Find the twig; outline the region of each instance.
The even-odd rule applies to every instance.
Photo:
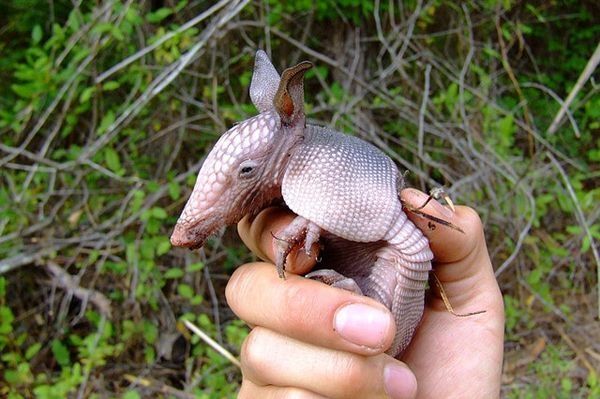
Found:
[[[207,344],[216,351],[236,366],[241,369],[241,364],[238,359],[218,343],[215,341],[191,322],[187,320],[183,320],[184,324],[193,332],[198,336]]]
[[[96,306],[96,307],[101,314],[109,318],[111,317],[111,303],[109,299],[101,293],[94,290],[81,287],[74,277],[65,271],[57,264],[51,261],[47,261],[43,264],[53,276],[52,281],[57,285],[79,299],[85,304],[88,302]]]
[[[570,92],[566,100],[565,100],[547,131],[547,134],[553,134],[558,128],[565,114],[568,110],[568,108],[574,100],[576,96],[582,88],[596,68],[600,62],[600,42],[599,42],[593,54],[588,61],[588,63],[579,77],[575,85]],[[580,137],[577,131],[576,133],[577,137]]]
[[[220,2],[214,5],[207,10],[187,22],[174,31],[167,33],[155,42],[123,60],[98,76],[95,80],[96,85],[100,83],[119,70],[125,67],[140,58],[154,50],[167,41],[178,34],[187,30],[188,29],[201,22],[231,1],[229,0],[221,0]]]
[[[57,244],[53,246],[45,246],[37,251],[33,251],[29,253],[21,253],[17,255],[4,259],[0,263],[0,275],[1,275],[19,267],[30,264],[39,259],[45,256],[61,249],[67,246],[66,244]]]
[[[130,375],[131,374],[125,374],[123,378],[132,384],[139,385],[153,391],[162,393],[169,396],[173,396],[177,398],[184,399],[193,399],[197,397],[196,395],[186,392],[179,390],[160,381],[153,379]]]
[[[146,90],[135,102],[119,115],[119,117],[112,123],[104,134],[96,141],[85,149],[78,158],[78,163],[90,158],[101,148],[107,143],[114,138],[119,131],[118,128],[126,121],[136,116],[150,100],[157,95],[167,86],[194,60],[198,53],[206,44],[213,35],[230,20],[241,11],[250,0],[243,0],[239,2],[233,2],[222,14],[219,18],[203,31],[197,43],[178,59],[170,65],[151,82]]]
[[[528,82],[520,84],[523,87],[533,87],[545,92],[561,105],[561,108],[564,107],[565,102],[563,102],[560,98],[554,91],[547,87],[543,85],[533,82]],[[565,112],[573,128],[574,132],[577,137],[580,137],[580,131],[577,123],[572,114],[566,106],[565,108]],[[548,130],[547,134],[551,134]]]
[[[518,81],[510,64],[508,54],[508,50],[504,41],[502,29],[500,22],[500,16],[496,15],[496,27],[498,42],[500,46],[502,58],[502,64],[510,79],[519,99],[523,104],[523,112],[526,124],[530,129],[527,130],[528,134],[529,146],[530,154],[533,155],[534,151],[534,143],[532,134],[530,132],[532,124],[530,113],[527,106],[527,102],[523,94]]]
[[[576,217],[580,225],[584,231],[590,243],[591,250],[596,263],[597,275],[598,305],[598,317],[600,317],[600,256],[592,234],[587,223],[579,202],[567,174],[563,168],[553,155],[549,151],[546,154],[558,171],[562,178],[565,186],[574,204]]]
[[[527,189],[523,188],[522,190],[525,194],[529,201],[531,213],[524,228],[520,232],[515,248],[508,258],[507,258],[495,272],[495,276],[497,277],[501,275],[516,258],[523,244],[525,239],[528,235],[533,223],[534,218],[536,213],[535,200],[533,196]]]
[[[430,76],[431,68],[431,64],[427,63],[425,70],[425,77],[424,90],[423,97],[419,113],[418,138],[418,153],[419,157],[423,158],[424,129],[424,121],[427,104],[429,96]]]
[[[383,80],[394,71],[399,68],[402,60],[411,40],[415,25],[418,18],[422,10],[422,0],[417,0],[417,5],[416,3],[415,9],[408,20],[408,24],[407,31],[402,42],[402,46],[396,55],[390,54],[393,58],[392,62],[382,73],[379,78],[379,79]]]
[[[460,72],[458,84],[459,92],[459,103],[460,113],[463,121],[465,132],[467,132],[467,140],[471,141],[473,136],[469,122],[466,114],[464,93],[465,85],[465,79],[470,67],[474,53],[474,42],[472,24],[466,4],[462,4],[462,9],[464,13],[468,31],[469,47],[468,52]]]
[[[569,319],[558,307],[551,303],[547,301],[527,283],[524,279],[519,277],[518,282],[530,292],[537,299],[545,306],[551,310],[554,314],[564,321],[565,325],[571,326],[573,323]]]
[[[219,342],[223,342],[223,338],[221,330],[222,326],[221,325],[219,310],[219,300],[212,281],[209,269],[209,267],[204,266],[203,271],[204,277],[208,288],[212,306],[214,323],[216,330],[217,338]]]
[[[593,374],[597,373],[596,369],[594,368],[585,355],[583,351],[581,351],[569,336],[564,330],[562,326],[557,323],[553,322],[551,324],[568,346],[575,352],[576,356],[580,359],[584,366],[588,369],[589,373]]]

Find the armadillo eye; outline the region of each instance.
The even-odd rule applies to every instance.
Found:
[[[249,160],[242,162],[239,167],[239,177],[242,178],[249,178],[255,175],[257,165],[255,161]]]

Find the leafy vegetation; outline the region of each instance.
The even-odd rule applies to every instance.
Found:
[[[9,398],[120,397],[186,397],[211,398],[234,397],[241,377],[236,367],[186,330],[183,320],[191,321],[235,355],[248,331],[227,307],[223,295],[228,273],[251,258],[231,231],[212,239],[201,253],[172,249],[167,237],[193,185],[203,155],[223,130],[254,113],[247,92],[255,49],[267,48],[279,68],[306,58],[317,65],[306,82],[309,118],[378,144],[409,172],[409,182],[422,190],[444,184],[457,202],[474,206],[484,218],[489,247],[506,300],[506,356],[503,395],[510,398],[600,397],[596,242],[600,237],[600,134],[600,102],[596,73],[578,92],[567,116],[554,133],[547,130],[596,48],[600,34],[595,1],[488,1],[460,3],[445,1],[368,2],[359,0],[276,2],[223,1],[79,2],[29,0],[7,2],[0,20],[0,232],[0,396]]]

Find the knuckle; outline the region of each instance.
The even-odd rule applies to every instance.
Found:
[[[465,220],[467,222],[471,225],[475,227],[477,227],[482,226],[482,222],[480,216],[477,212],[477,211],[470,207],[465,206],[464,208],[463,206],[464,215],[462,216]]]
[[[230,278],[226,286],[225,294],[227,303],[235,313],[239,316],[239,312],[240,308],[244,302],[244,299],[249,296],[248,284],[251,279],[252,268],[247,265],[242,265],[236,269]]]
[[[483,224],[480,216],[473,208],[464,206],[465,207],[461,207],[461,213],[460,217],[462,222],[461,224],[465,232],[469,236],[476,236],[480,235],[483,236]]]
[[[260,375],[268,365],[269,359],[268,352],[268,348],[265,344],[266,340],[264,339],[265,331],[262,327],[255,327],[246,338],[242,345],[240,356],[243,370],[251,375]]]
[[[349,395],[355,395],[369,391],[370,387],[374,386],[370,378],[366,378],[370,373],[364,368],[364,361],[360,357],[352,357],[348,358],[346,357],[338,363],[338,368],[339,372],[338,376],[340,379],[340,386],[348,387],[349,391],[348,392]]]
[[[316,314],[324,306],[315,306],[315,291],[309,290],[304,280],[297,280],[281,291],[281,300],[280,309],[284,309],[287,311],[278,312],[279,325],[290,331],[296,331],[298,332],[313,328]]]

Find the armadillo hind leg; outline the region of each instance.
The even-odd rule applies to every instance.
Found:
[[[320,228],[315,224],[298,215],[284,230],[274,235],[276,239],[276,265],[279,277],[285,278],[285,264],[287,256],[294,250],[302,246],[306,254],[310,256],[312,245],[318,242],[320,235]]]
[[[345,276],[332,269],[321,269],[312,272],[305,275],[305,277],[322,282],[333,287],[344,289],[363,296],[363,292],[354,279]]]
[[[396,335],[392,345],[387,353],[395,357],[401,355],[409,344],[422,317],[424,308],[424,295],[433,256],[427,239],[419,229],[402,213],[398,219],[387,241],[388,243],[377,251],[377,259],[369,277],[370,283],[366,285],[373,291],[364,293],[379,300],[389,307],[395,319],[397,327]]]

